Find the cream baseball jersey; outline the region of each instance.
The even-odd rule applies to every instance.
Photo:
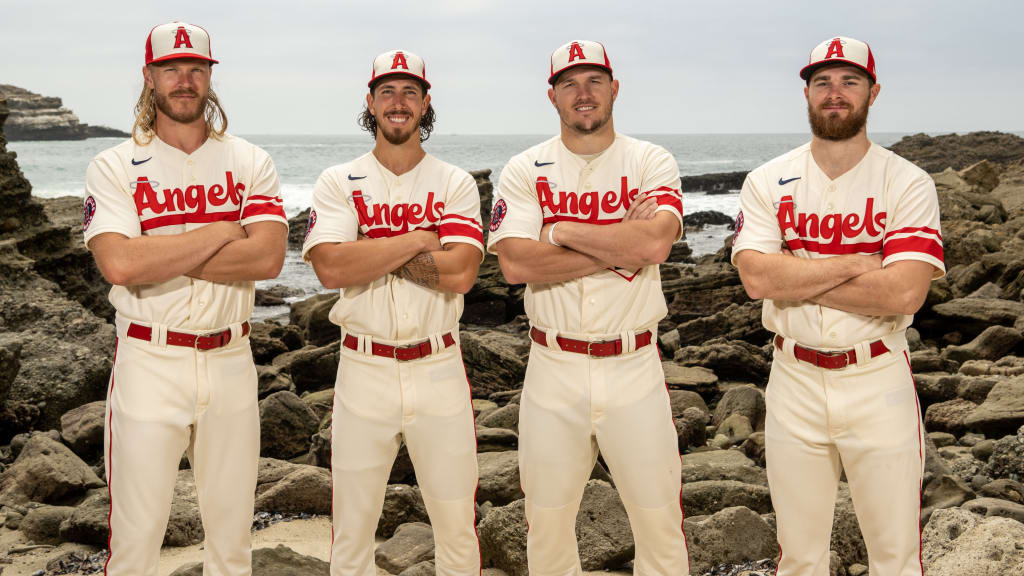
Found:
[[[844,254],[883,254],[883,266],[902,260],[918,260],[934,265],[936,279],[945,274],[938,202],[934,182],[926,172],[890,151],[872,143],[866,155],[855,167],[832,181],[816,165],[808,143],[749,172],[742,188],[732,258],[745,249],[778,254],[783,247],[804,258],[826,258]],[[764,300],[763,321],[767,329],[806,346],[822,349],[844,349],[861,342],[904,331],[912,323],[913,315],[874,317],[850,313],[807,302],[791,302]]]
[[[469,244],[484,252],[479,197],[475,181],[467,172],[427,154],[412,170],[398,177],[382,166],[371,152],[350,162],[329,168],[322,173],[314,187],[311,210],[303,250],[304,260],[313,247],[323,242],[335,243],[356,241],[360,235],[372,239],[392,237],[418,230],[436,231],[442,245],[457,242]],[[340,298],[329,314],[329,319],[349,332],[394,341],[420,339],[456,329],[463,309],[463,295],[429,289],[392,274],[387,274],[369,284],[341,289]]]
[[[620,222],[637,194],[648,192],[657,198],[657,211],[668,211],[679,219],[681,236],[683,211],[678,166],[673,156],[660,146],[616,133],[614,142],[604,152],[588,161],[568,150],[558,135],[512,158],[503,170],[492,210],[488,248],[492,253],[496,243],[505,238],[538,239],[543,225],[564,220],[602,225]],[[556,328],[568,334],[589,335],[607,335],[654,325],[667,313],[658,264],[634,270],[611,268],[574,280],[554,284],[528,285],[525,294],[525,309],[532,323],[541,328]]]
[[[96,155],[87,170],[83,228],[86,244],[97,235],[110,232],[133,238],[145,235],[181,234],[217,221],[239,222],[242,226],[263,221],[277,221],[287,226],[274,165],[266,152],[242,139],[226,134],[222,139],[208,138],[200,148],[190,154],[168,145],[155,136],[149,144],[140,146],[130,140]],[[141,322],[161,324],[188,330],[210,330],[245,321],[251,316],[254,300],[254,282],[217,283],[180,276],[158,284],[112,287],[108,298],[122,318]]]

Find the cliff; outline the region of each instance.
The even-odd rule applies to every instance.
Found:
[[[61,98],[43,96],[15,86],[0,84],[0,97],[6,97],[9,114],[4,130],[9,140],[80,140],[92,137],[110,136],[126,137],[130,134],[111,128],[83,124],[72,111],[64,107]]]

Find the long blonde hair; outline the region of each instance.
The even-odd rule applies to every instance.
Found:
[[[132,138],[136,144],[143,146],[149,144],[155,133],[156,115],[156,101],[153,93],[153,89],[144,83],[143,88],[135,107],[135,118],[132,130]],[[208,135],[216,139],[220,139],[226,131],[228,123],[226,115],[212,86],[209,90],[205,113],[205,119]]]

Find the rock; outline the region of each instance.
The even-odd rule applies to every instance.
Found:
[[[730,340],[742,340],[753,343],[760,343],[765,341],[769,338],[769,334],[762,324],[762,303],[752,301],[741,304],[731,304],[727,307],[710,315],[697,318],[679,324],[677,330],[679,337],[679,346],[687,346],[698,345],[715,338],[724,338]]]
[[[1004,326],[991,326],[966,345],[947,347],[942,353],[942,357],[958,362],[978,359],[997,360],[1012,350],[1024,339],[1019,331],[1013,328]]]
[[[61,438],[76,454],[85,459],[91,459],[102,455],[104,446],[105,401],[95,401],[66,412],[61,418]]]
[[[1024,478],[1024,433],[1019,429],[1017,434],[1006,436],[996,441],[985,468],[986,473],[994,478]]]
[[[401,572],[398,576],[435,576],[435,564],[433,560],[425,560],[409,567]]]
[[[735,172],[717,173],[710,173],[692,176],[681,176],[681,188],[684,194],[690,192],[703,192],[709,194],[717,194],[726,193],[739,190],[742,186],[747,174],[744,170]],[[728,225],[730,222],[722,222]]]
[[[322,346],[339,340],[341,336],[340,328],[329,320],[328,316],[330,311],[338,300],[340,295],[336,290],[318,295],[293,303],[290,310],[289,319],[290,324],[298,327],[302,332],[303,338],[306,342],[315,346]]]
[[[477,436],[477,451],[481,453],[486,452],[513,451],[518,449],[518,435],[514,431],[502,428],[494,428],[478,427],[476,432]]]
[[[990,194],[991,197],[1000,201],[1008,212],[1019,214],[1024,207],[1024,165],[1018,162],[1017,164],[1009,166],[1003,173],[999,175],[999,184]]]
[[[332,413],[333,407],[333,401],[335,392],[334,388],[331,388],[305,394],[299,399],[312,410],[318,419],[322,428],[324,422],[324,418]]]
[[[261,442],[261,455],[274,458],[287,459],[308,452],[312,435],[318,432],[319,419],[312,409],[293,393],[288,391],[280,391],[259,402]]]
[[[987,131],[979,131],[961,135],[953,134],[930,136],[921,133],[910,136],[904,136],[901,140],[889,147],[892,151],[916,164],[927,172],[938,172],[950,167],[957,171],[982,161],[1002,163],[1012,162],[1024,156],[1024,139],[1012,134]]]
[[[682,240],[673,243],[669,255],[665,262],[668,263],[693,263],[692,253],[694,253],[686,241]]]
[[[318,432],[312,436],[311,441],[308,462],[311,465],[323,468],[330,468],[331,464],[331,451],[332,431],[331,427],[332,419],[332,415],[327,415],[321,422],[320,427]]]
[[[957,398],[957,390],[959,385],[963,380],[963,376],[958,374],[934,373],[915,373],[913,375],[918,395],[922,405],[944,402]]]
[[[12,465],[0,475],[0,502],[11,503],[24,503],[30,501],[45,503],[58,503],[64,500],[85,494],[88,489],[99,487],[104,485],[89,466],[64,445],[44,435],[34,435],[27,442]]]
[[[434,558],[434,544],[433,531],[430,525],[419,522],[400,525],[392,537],[378,546],[374,555],[376,564],[382,568],[393,574],[398,574],[415,564]]]
[[[977,404],[983,403],[991,390],[1001,378],[997,376],[980,376],[976,377],[968,376],[963,376],[960,380],[957,386],[957,396],[961,398]]]
[[[718,427],[715,437],[724,439],[718,445],[719,448],[726,448],[740,444],[746,440],[753,432],[752,426],[748,417],[734,412],[724,419]]]
[[[758,388],[751,386],[735,386],[726,390],[715,409],[712,425],[719,426],[731,415],[738,414],[746,417],[754,430],[763,430],[766,411],[764,393]]]
[[[701,366],[712,370],[718,377],[746,381],[753,380],[757,383],[766,383],[771,364],[760,348],[744,341],[716,338],[700,346],[687,346],[675,351],[674,362],[684,366]]]
[[[687,515],[696,516],[712,514],[728,507],[741,506],[748,508],[760,513],[766,513],[772,510],[771,499],[767,486],[748,484],[733,480],[708,480],[684,483],[682,489],[682,496],[683,508]]]
[[[954,372],[959,368],[959,363],[953,361],[943,357],[936,351],[929,349],[915,351],[910,354],[912,373],[945,372]]]
[[[764,432],[753,432],[740,447],[743,452],[761,468],[765,468],[765,439]]]
[[[46,97],[12,85],[0,85],[0,98],[6,98],[10,114],[3,128],[8,139],[12,141],[21,140],[83,140],[90,137],[106,136],[129,137],[129,134],[119,130],[100,126],[92,127],[79,121],[78,117],[70,110],[63,107],[61,99],[56,97]]]
[[[381,517],[377,526],[376,535],[383,538],[391,538],[399,526],[410,523],[425,523],[429,524],[430,520],[418,487],[401,484],[387,485]]]
[[[662,364],[665,375],[666,385],[671,389],[693,390],[699,393],[709,394],[717,389],[718,378],[714,372],[706,368],[697,366],[683,366],[670,361],[663,361]]]
[[[754,461],[748,458],[741,452],[737,450],[708,450],[682,455],[682,480],[684,485],[702,481],[721,481],[725,480],[736,481],[747,484],[754,484],[767,487],[767,478],[765,470],[756,465]],[[687,515],[693,515],[694,513],[685,508]]]
[[[59,531],[61,523],[73,514],[74,508],[67,506],[42,506],[29,510],[20,523],[19,530],[35,544],[58,544],[61,540]]]
[[[670,390],[669,392],[672,415],[673,418],[680,418],[683,414],[685,410],[692,407],[696,408],[705,414],[710,415],[707,405],[701,396],[696,392],[689,390]]]
[[[494,330],[463,330],[461,334],[461,343],[465,367],[471,384],[473,397],[478,398],[485,398],[495,392],[514,390],[522,387],[530,345],[528,338]]]
[[[955,435],[962,435],[967,429],[964,419],[978,407],[975,403],[959,398],[930,405],[926,410],[924,421],[927,430],[946,432]]]
[[[835,506],[830,544],[830,548],[838,554],[843,565],[849,565],[855,563],[867,564],[868,558],[867,552],[859,526],[848,486],[844,483],[840,483]]]
[[[668,313],[667,320],[676,325],[692,319],[711,315],[734,303],[739,304],[750,301],[743,288],[737,271],[728,261],[728,256],[718,261],[703,262],[693,266],[679,268],[680,277],[675,279],[662,278],[662,286],[668,305]]]
[[[935,306],[931,309],[936,315],[943,319],[946,325],[955,326],[959,330],[971,334],[980,334],[986,329],[994,325],[1013,326],[1018,317],[1024,315],[1024,302],[1015,302],[999,299],[958,298]]]
[[[962,364],[959,370],[960,373],[969,376],[997,375],[1006,376],[1015,376],[1024,374],[1024,358],[1020,358],[1016,356],[1007,356],[994,362],[987,360],[970,360]]]
[[[981,461],[986,461],[990,458],[994,451],[996,441],[987,439],[979,442],[971,447],[971,452],[974,457]]]
[[[107,547],[109,534],[108,521],[110,506],[110,501],[107,489],[99,489],[90,491],[89,495],[76,507],[70,516],[61,523],[59,530],[60,538],[65,541],[74,542],[102,547]]]
[[[525,313],[523,299],[526,284],[509,285],[502,274],[497,257],[491,254],[487,254],[480,266],[476,282],[464,298],[465,306],[461,320],[465,324],[477,326],[500,326],[512,321]]]
[[[1019,544],[1024,541],[1024,524],[1005,518],[981,518],[966,510],[954,508],[935,512],[925,527],[922,536],[923,545],[922,558],[930,576],[1003,576],[1018,572],[1024,564],[1024,549]]]
[[[295,385],[298,394],[331,388],[335,385],[339,362],[340,348],[337,342],[318,347],[310,345],[278,356],[273,359],[272,365],[279,368],[289,374]]]
[[[929,432],[927,435],[931,441],[935,443],[936,447],[941,448],[947,446],[955,446],[957,443],[956,438],[953,434],[945,432]]]
[[[986,484],[979,490],[978,494],[983,497],[988,498],[996,498],[1018,504],[1024,504],[1024,486],[1021,482],[1009,479],[999,479]]]
[[[966,510],[987,517],[1001,517],[1013,519],[1024,524],[1024,505],[995,498],[978,498],[968,502],[961,507]]]
[[[273,513],[303,513],[329,515],[332,511],[332,483],[330,471],[320,467],[305,465],[296,465],[295,469],[260,494],[255,500],[255,510]]]
[[[990,282],[986,282],[986,283],[973,292],[965,296],[968,298],[988,298],[992,299],[1001,297],[1002,292],[1002,288],[997,284]]]
[[[299,327],[293,325],[283,326],[270,322],[256,322],[251,324],[251,331],[249,335],[250,344],[256,364],[269,364],[278,355],[301,348],[304,344],[302,333]]]
[[[288,250],[301,250],[304,242],[308,225],[308,219],[311,208],[307,208],[294,216],[288,219]]]
[[[290,376],[279,367],[275,366],[257,365],[258,385],[258,398],[263,399],[274,393],[282,391],[287,391],[295,393],[295,386]]]
[[[627,514],[617,491],[607,483],[599,480],[589,480],[586,486],[576,521],[578,548],[583,569],[589,571],[618,568],[633,558],[634,552],[634,542]]]
[[[984,402],[965,418],[964,423],[969,429],[983,433],[988,437],[996,437],[1014,432],[1024,424],[1024,376],[1019,376],[1000,381],[989,392]]]
[[[480,543],[483,565],[493,566],[502,570],[510,576],[528,576],[526,548],[527,538],[527,530],[525,518],[525,499],[519,499],[507,505],[493,508],[478,524],[477,531]]]
[[[294,551],[282,544],[278,544],[275,548],[261,548],[252,550],[252,576],[329,576],[330,570],[329,563],[314,557],[302,555]],[[181,566],[170,575],[172,576],[203,576],[202,562],[197,562]]]
[[[478,454],[479,472],[479,481],[476,496],[479,503],[489,501],[496,505],[503,505],[520,498],[524,497],[521,487],[517,451],[503,451],[501,452],[488,452]]]
[[[690,561],[691,575],[703,574],[720,563],[740,563],[777,556],[778,550],[775,530],[755,512],[741,506],[726,508],[709,517],[696,521],[688,517],[684,522]]]
[[[298,288],[278,284],[265,289],[257,288],[255,292],[254,305],[266,307],[269,306],[282,306],[288,304],[287,299],[303,295],[303,291]]]
[[[699,447],[704,446],[707,442],[707,430],[706,425],[710,417],[708,413],[695,406],[692,406],[685,409],[679,417],[673,419],[675,425],[678,440],[679,450],[684,451],[689,447]]]
[[[951,474],[943,476],[928,483],[922,494],[922,506],[921,518],[925,523],[935,510],[955,507],[975,498],[975,492],[965,483]]]
[[[518,431],[519,415],[520,406],[517,404],[510,403],[493,411],[479,421],[481,425],[491,428],[501,428],[514,431]]]

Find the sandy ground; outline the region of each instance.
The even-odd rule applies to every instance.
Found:
[[[263,530],[253,532],[253,548],[274,547],[282,543],[298,553],[329,561],[331,533],[330,520],[325,517],[306,520],[297,520],[275,524]],[[76,544],[66,543],[54,548],[39,549],[11,555],[9,551],[13,548],[29,545],[26,538],[19,532],[0,527],[0,576],[30,576],[45,568],[47,562],[52,558],[67,551],[76,550],[95,552],[95,548]],[[161,552],[158,575],[166,576],[184,564],[201,561],[203,552],[201,544],[185,547],[164,547]],[[588,576],[626,576],[629,572],[587,572]],[[484,571],[484,576],[503,576],[503,572],[491,569]],[[388,574],[380,570],[381,575]]]

